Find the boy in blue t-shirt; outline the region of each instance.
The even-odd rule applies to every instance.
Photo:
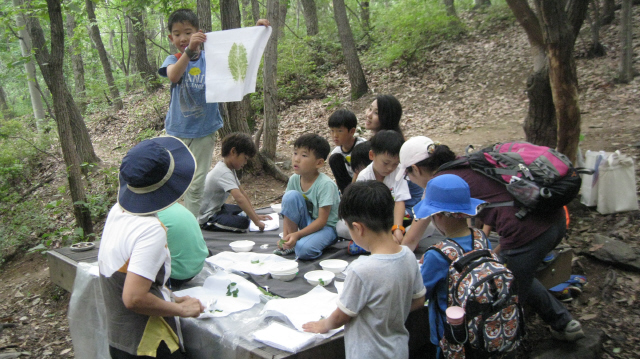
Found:
[[[205,82],[206,64],[204,52],[200,50],[200,45],[206,41],[206,35],[200,30],[197,15],[188,9],[180,9],[173,12],[168,19],[169,40],[179,49],[180,53],[167,57],[158,72],[161,76],[170,78],[171,84],[171,97],[169,109],[165,121],[165,128],[168,135],[177,137],[187,145],[196,159],[197,167],[193,181],[184,198],[184,206],[197,217],[203,192],[205,177],[211,165],[213,151],[215,144],[215,132],[223,126],[223,121],[219,111],[217,103],[206,103],[205,94]],[[270,26],[268,20],[260,19],[256,25]]]
[[[286,190],[282,200],[283,230],[283,237],[274,253],[280,255],[287,255],[294,252],[299,259],[308,260],[320,257],[324,248],[335,243],[337,238],[335,227],[338,217],[338,207],[340,200],[337,185],[326,175],[318,171],[323,166],[330,150],[330,146],[326,139],[316,134],[304,134],[295,141],[292,162],[294,173],[289,179]]]

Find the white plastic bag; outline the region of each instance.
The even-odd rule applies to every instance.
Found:
[[[611,213],[635,210],[639,210],[636,188],[635,172],[633,159],[617,151],[608,156],[606,160],[602,161],[599,167],[599,174],[597,211],[602,214],[607,214]]]
[[[588,169],[594,169],[594,174],[590,175],[586,174],[582,174],[582,183],[580,191],[581,195],[581,203],[587,206],[596,206],[598,202],[598,194],[599,166],[603,159],[605,159],[612,153],[601,151],[586,151],[584,167]]]

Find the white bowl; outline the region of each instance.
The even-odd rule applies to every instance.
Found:
[[[277,213],[280,213],[281,211],[281,204],[274,204],[272,205],[271,206],[272,210]]]
[[[336,259],[330,259],[328,260],[324,260],[319,263],[323,270],[332,272],[337,274],[343,272],[348,265],[348,262],[344,260]]]
[[[252,249],[255,244],[255,242],[247,240],[241,240],[239,241],[235,241],[230,243],[231,248],[236,252],[248,252],[252,250]]]
[[[333,272],[322,270],[315,270],[317,271],[312,271],[305,273],[304,277],[310,284],[314,286],[319,285],[325,286],[331,283],[335,276]],[[320,279],[322,279],[322,283],[320,283]]]
[[[269,267],[269,272],[273,274],[273,273],[278,274],[289,273],[293,271],[298,271],[298,262],[290,261],[286,261],[288,262],[279,262],[271,263]]]
[[[298,270],[296,269],[292,270],[294,271],[290,271],[290,273],[278,273],[280,274],[271,273],[271,276],[275,279],[283,281],[289,281],[294,279],[298,273]]]

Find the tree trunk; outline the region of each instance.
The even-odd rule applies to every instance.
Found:
[[[305,24],[307,29],[307,36],[314,36],[318,34],[318,25],[317,10],[316,5],[314,0],[301,0],[303,8],[303,15],[305,20]]]
[[[592,41],[589,49],[588,50],[588,56],[599,57],[606,55],[606,51],[602,45],[599,40],[599,33],[601,25],[600,22],[600,4],[598,0],[591,1],[592,15],[590,23]]]
[[[333,0],[334,10],[334,16],[338,29],[341,44],[345,62],[351,87],[351,99],[355,100],[367,93],[368,87],[357,52],[353,36],[347,16],[344,0]]]
[[[197,15],[199,23],[199,27],[205,32],[212,32],[211,10],[211,5],[210,0],[197,0]]]
[[[14,118],[14,114],[13,113],[9,107],[7,101],[6,94],[1,84],[0,85],[0,112],[1,112],[4,119],[10,119]]]
[[[24,65],[27,76],[27,81],[34,117],[36,120],[36,125],[38,132],[42,131],[42,126],[45,115],[42,98],[40,92],[37,87],[36,78],[36,71],[34,62],[30,59]],[[16,25],[19,30],[21,53],[23,57],[31,56],[31,39],[25,27],[25,19],[23,13],[16,13]],[[13,0],[13,6],[17,9],[22,7],[22,0]]]
[[[252,15],[254,22],[253,20],[254,25],[261,17],[260,4],[258,1],[259,0],[251,0],[251,7]]]
[[[599,20],[600,21],[600,25],[607,25],[612,23],[615,18],[615,13],[616,7],[615,0],[603,0],[603,9],[601,16]]]
[[[285,34],[286,20],[287,11],[288,11],[289,0],[279,0],[279,15],[278,38],[280,39],[284,38]]]
[[[101,37],[95,14],[94,3],[90,0],[85,0],[88,17],[91,24],[90,33],[91,33],[91,37],[97,49],[100,58],[112,99],[114,109],[119,110],[123,109],[123,103],[114,79],[111,66],[103,43]]]
[[[250,130],[247,121],[250,111],[251,104],[249,95],[245,95],[241,102],[229,102],[225,104],[227,111],[227,121],[225,121],[224,126],[220,131],[220,137],[222,138],[228,134],[234,132],[241,132],[250,134]],[[221,22],[222,30],[240,28],[241,24],[241,18],[238,0],[221,0],[220,2]]]
[[[250,0],[242,0],[242,6],[241,10],[242,16],[242,22],[243,26],[248,27],[246,26],[251,26],[256,23],[251,24],[251,19],[249,18],[250,6],[251,8]]]
[[[80,42],[78,38],[74,37],[74,33],[76,28],[76,22],[72,11],[67,11],[66,26],[67,38],[72,39],[70,47],[71,59],[74,78],[74,91],[79,107],[81,113],[85,112],[87,103],[85,98],[86,90],[85,86],[84,69],[83,61],[80,49]]]
[[[447,15],[453,17],[457,17],[457,14],[455,9],[454,0],[444,0],[444,3],[446,10]]]
[[[547,65],[530,75],[527,81],[527,95],[529,99],[529,104],[528,113],[523,126],[527,141],[535,144],[547,146],[551,148],[555,148],[557,143],[557,130],[555,108],[549,80],[549,69]]]
[[[72,109],[68,106],[65,93],[70,96],[65,84],[63,72],[64,40],[64,28],[60,0],[47,0],[51,33],[51,54],[48,53],[44,33],[38,21],[34,19],[28,19],[30,32],[34,44],[36,58],[42,73],[54,99],[54,108],[59,137],[67,171],[69,185],[77,226],[83,229],[85,236],[93,234],[93,227],[89,209],[81,203],[87,203],[81,174],[80,161],[77,154],[74,150],[71,122],[71,117],[74,116]]]
[[[147,92],[151,93],[162,87],[162,85],[159,80],[156,70],[149,62],[147,54],[144,20],[141,9],[136,7],[135,7],[130,10],[130,16],[132,25],[135,44],[135,62]]]
[[[632,40],[633,36],[632,31],[632,0],[622,0],[620,28],[621,40],[621,50],[618,80],[623,83],[628,83],[632,81],[634,76],[633,61],[633,47]]]
[[[482,7],[487,7],[491,5],[491,1],[489,0],[475,0],[475,2],[474,9],[478,9]]]
[[[568,17],[561,3],[554,0],[535,0],[538,8],[543,36],[546,46],[546,50],[549,61],[549,76],[558,126],[558,137],[557,150],[567,156],[571,161],[575,163],[578,147],[581,117],[578,101],[577,79],[573,54],[574,35],[568,23]]]
[[[278,133],[278,106],[277,83],[277,61],[278,29],[281,25],[279,17],[279,0],[267,0],[267,18],[273,27],[271,36],[266,46],[264,56],[263,78],[264,94],[264,145],[262,151],[265,157],[272,160],[275,159]]]

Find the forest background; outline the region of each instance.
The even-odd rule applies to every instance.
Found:
[[[45,264],[39,252],[81,241],[98,240],[106,214],[115,201],[118,167],[123,154],[136,143],[162,134],[169,100],[168,81],[154,75],[166,56],[176,51],[167,40],[166,18],[173,10],[184,7],[197,10],[204,29],[213,31],[254,24],[258,18],[268,18],[274,26],[274,34],[266,52],[256,91],[241,102],[225,105],[225,127],[218,135],[240,130],[254,135],[262,153],[241,179],[258,207],[279,201],[287,175],[291,141],[304,132],[316,132],[327,137],[326,119],[335,110],[346,106],[360,118],[376,94],[392,93],[400,99],[406,112],[401,123],[407,136],[426,135],[451,145],[458,153],[468,144],[480,145],[519,138],[559,148],[574,159],[577,147],[610,150],[622,148],[637,156],[640,115],[637,99],[639,85],[634,76],[638,61],[638,1],[431,0],[363,1],[358,0],[240,1],[113,1],[1,0],[0,5],[0,175],[0,260],[3,282],[1,293],[11,300],[1,306],[0,321],[20,319],[22,330],[0,339],[0,350],[19,342],[21,348],[50,355],[72,355],[64,318],[68,296],[48,283]],[[626,357],[640,340],[620,333],[640,323],[637,311],[630,314],[640,283],[638,275],[622,272],[614,298],[621,301],[605,313],[587,295],[580,315],[603,326],[607,317],[622,318],[607,335],[609,356]],[[615,236],[631,243],[637,238],[637,214],[600,216],[580,206],[575,210],[572,246],[579,252],[594,249],[584,234],[615,232]],[[605,277],[608,269],[583,258],[582,271]],[[56,325],[61,328],[51,336],[35,329]],[[8,306],[21,300],[34,304],[25,310]],[[35,310],[43,319],[20,314]]]

